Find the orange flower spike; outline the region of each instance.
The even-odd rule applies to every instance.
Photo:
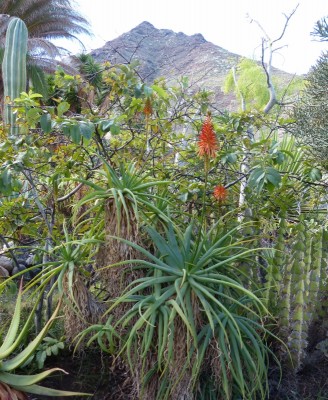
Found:
[[[202,126],[202,127],[198,142],[198,154],[200,157],[205,156],[205,157],[214,158],[216,157],[216,153],[218,149],[218,144],[212,121],[210,116],[207,116]]]
[[[149,98],[147,98],[145,104],[143,111],[143,112],[146,116],[150,116],[153,112],[151,102]]]
[[[226,199],[228,194],[227,190],[223,185],[219,185],[215,187],[213,193],[214,197],[219,201],[222,201]]]

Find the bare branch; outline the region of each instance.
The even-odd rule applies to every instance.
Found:
[[[284,15],[286,19],[285,24],[282,31],[281,35],[276,39],[271,42],[271,44],[276,43],[274,42],[280,41],[283,37],[286,31],[288,24],[290,20],[297,10],[299,6],[299,4],[297,4],[297,5],[293,11],[288,15],[284,14]]]
[[[66,200],[76,193],[76,192],[80,190],[84,184],[83,183],[79,183],[73,190],[64,196],[59,198],[56,200],[57,202],[58,203]]]
[[[271,110],[273,106],[279,103],[276,97],[276,93],[275,88],[272,82],[271,76],[272,60],[273,53],[286,46],[285,45],[273,48],[274,43],[276,43],[282,39],[285,34],[288,25],[290,20],[297,10],[299,6],[299,3],[295,8],[289,15],[283,14],[285,16],[286,20],[280,35],[275,39],[271,40],[269,36],[265,30],[262,26],[257,20],[251,19],[251,23],[254,22],[259,28],[262,32],[264,36],[262,39],[261,52],[261,64],[266,76],[267,86],[269,91],[270,97],[268,102],[263,111],[267,114]],[[265,62],[265,54],[268,49],[269,54],[269,58],[267,62]]]
[[[252,18],[248,15],[247,15],[250,19],[250,23],[254,23],[253,22],[257,25],[264,35],[267,41],[270,42],[270,38],[267,33],[259,22],[259,21],[256,20]]]

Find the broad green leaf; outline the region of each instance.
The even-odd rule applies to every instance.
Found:
[[[140,98],[142,94],[142,85],[143,84],[139,83],[135,86],[134,93],[134,95],[136,99]],[[134,100],[133,98],[132,102]]]
[[[268,167],[266,170],[266,179],[269,183],[270,182],[276,187],[280,184],[281,180],[281,176],[279,172],[275,169],[271,167]]]
[[[285,160],[285,156],[283,152],[278,151],[276,152],[272,155],[273,162],[276,164],[281,165]]]
[[[25,162],[29,154],[28,155],[28,151],[24,151],[26,152],[19,152],[15,158],[15,159],[14,163],[17,164],[25,164]]]
[[[64,113],[68,111],[70,107],[69,103],[65,102],[63,102],[58,105],[57,110],[58,117],[62,117]]]
[[[166,91],[161,87],[156,85],[152,85],[152,87],[151,87],[159,96],[160,97],[164,99],[167,99],[168,97],[168,95]]]
[[[229,153],[231,154],[227,154],[227,161],[230,163],[235,163],[237,160],[237,155],[234,153]]]
[[[74,144],[80,144],[81,139],[81,135],[80,128],[78,124],[73,124],[75,125],[71,125],[69,132],[71,138]]]
[[[102,121],[101,121],[99,125],[100,125],[101,130],[105,133],[109,132],[114,122],[113,120],[104,120]]]
[[[149,97],[153,93],[153,89],[152,88],[145,85],[143,89],[145,96]]]
[[[64,123],[66,124],[62,124],[61,127],[63,132],[66,136],[70,136],[70,124]]]
[[[320,170],[317,168],[313,168],[308,172],[308,176],[311,181],[318,181],[322,179],[322,175]]]
[[[95,130],[94,124],[90,122],[81,122],[79,125],[80,131],[83,137],[88,141],[90,140]]]
[[[29,96],[31,99],[37,98],[41,98],[44,96],[38,93],[31,93],[30,91]]]
[[[39,369],[42,369],[47,356],[45,351],[38,351],[36,355],[36,359],[38,366]]]
[[[114,135],[116,135],[120,133],[120,127],[118,125],[114,124],[112,124],[110,128],[110,132]]]
[[[260,180],[264,178],[265,174],[265,173],[262,167],[257,167],[259,168],[255,168],[251,173],[248,180],[248,185],[251,187],[255,187],[259,184]]]
[[[40,117],[41,109],[37,108],[32,108],[28,110],[26,114],[26,118],[29,125],[33,126],[39,121]]]
[[[0,178],[2,182],[5,187],[9,186],[11,183],[12,177],[11,170],[8,168],[6,168],[2,173]]]
[[[47,134],[51,132],[51,127],[52,129],[51,122],[51,117],[49,113],[45,113],[47,114],[43,114],[40,119],[40,124],[43,131]]]

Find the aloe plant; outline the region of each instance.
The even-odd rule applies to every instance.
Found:
[[[254,251],[246,248],[236,239],[240,226],[228,231],[216,225],[210,232],[199,231],[192,225],[182,232],[171,223],[164,236],[153,228],[145,228],[157,251],[155,255],[137,244],[122,238],[115,239],[137,250],[143,259],[123,261],[118,265],[129,263],[148,272],[144,276],[131,283],[124,294],[120,295],[108,311],[109,317],[107,324],[91,327],[77,337],[80,341],[93,331],[97,331],[89,341],[97,340],[102,346],[107,340],[112,351],[113,343],[117,343],[119,354],[125,356],[140,389],[139,398],[162,399],[192,397],[196,387],[203,391],[198,382],[203,378],[212,383],[215,398],[231,398],[232,393],[245,398],[253,398],[258,391],[260,398],[265,398],[267,389],[267,358],[270,352],[263,337],[268,333],[261,321],[261,317],[267,313],[266,307],[256,294],[244,287],[235,262],[247,261]],[[116,318],[115,309],[122,304],[126,305],[124,314]]]
[[[26,64],[27,46],[28,32],[25,24],[20,18],[13,18],[9,23],[6,34],[6,39],[4,56],[2,66],[4,89],[4,96],[5,100],[4,115],[5,124],[9,126],[11,135],[15,134],[15,115],[11,107],[11,103],[20,96],[20,93],[26,90]]]
[[[58,397],[61,396],[85,396],[90,394],[72,392],[61,390],[51,389],[37,384],[56,371],[66,372],[59,368],[53,368],[34,375],[19,375],[14,371],[21,366],[36,352],[39,345],[47,333],[53,322],[57,316],[61,304],[59,303],[53,315],[38,335],[21,351],[17,351],[28,331],[29,327],[34,315],[35,306],[21,330],[20,325],[22,302],[22,287],[20,287],[17,298],[13,317],[5,337],[0,347],[0,399],[25,399],[24,393],[28,393]]]

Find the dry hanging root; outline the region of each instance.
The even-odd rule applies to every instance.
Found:
[[[190,400],[194,398],[193,393],[193,385],[192,366],[195,361],[195,355],[189,356],[189,349],[192,345],[192,339],[188,336],[186,324],[179,317],[175,318],[174,337],[174,345],[173,358],[169,367],[169,378],[171,382],[174,382],[170,397],[173,400],[177,400],[181,399]]]
[[[71,341],[81,332],[89,326],[100,322],[105,308],[96,300],[85,285],[82,276],[77,272],[74,276],[73,284],[71,288],[69,286],[67,275],[64,280],[63,285],[66,296],[68,300],[64,308],[64,316],[65,314],[64,324],[65,332],[68,340]]]
[[[107,291],[107,295],[108,299],[113,300],[122,295],[127,286],[134,281],[144,276],[144,271],[133,269],[133,265],[128,263],[124,265],[116,266],[111,267],[119,262],[142,258],[140,253],[130,246],[112,237],[113,236],[119,237],[140,245],[142,244],[138,227],[138,223],[133,209],[130,203],[126,201],[127,207],[127,211],[122,207],[119,215],[113,199],[108,199],[105,209],[105,220],[106,238],[105,243],[100,249],[97,256],[97,264],[98,266],[97,275]],[[118,313],[117,317],[122,316],[129,306],[130,305],[124,303],[115,309],[113,314]]]
[[[98,268],[96,272],[97,277],[107,292],[107,297],[111,303],[121,296],[131,283],[144,276],[144,271],[134,269],[132,263],[128,263],[118,266],[112,266],[118,263],[141,258],[141,254],[130,246],[112,237],[113,236],[122,238],[142,246],[138,225],[138,221],[131,203],[126,198],[127,210],[122,207],[120,211],[118,210],[113,199],[108,199],[105,208],[105,232],[106,230],[105,244],[101,246],[97,255],[96,263]],[[125,383],[131,390],[129,398],[135,399],[140,398],[141,377],[139,376],[141,369],[136,365],[134,377],[130,372],[128,366],[119,359],[121,364],[118,367],[124,366],[124,370],[129,371]],[[127,302],[122,302],[113,309],[110,314],[113,319],[114,324],[131,308],[131,304]],[[155,400],[154,393],[157,384],[152,380],[152,386],[150,398],[146,393],[142,400]],[[134,318],[126,328],[117,327],[118,332],[122,337],[134,322]],[[112,367],[117,368],[117,364]]]
[[[158,369],[156,351],[149,350],[145,359],[140,357],[140,354],[136,354],[138,368],[135,370],[134,378],[136,390],[138,394],[137,398],[144,400],[159,400],[163,399],[178,400],[182,399],[186,400],[190,400],[194,399],[193,388],[193,382],[192,367],[196,357],[196,354],[191,357],[188,356],[191,345],[191,339],[188,335],[186,326],[180,318],[176,317],[174,322],[174,326],[170,331],[169,335],[173,335],[173,352],[170,352],[168,348],[165,353],[165,360],[163,360],[167,365],[163,365]],[[153,374],[146,384],[145,380],[145,376],[153,369]],[[157,338],[153,337],[153,343],[157,343]]]

